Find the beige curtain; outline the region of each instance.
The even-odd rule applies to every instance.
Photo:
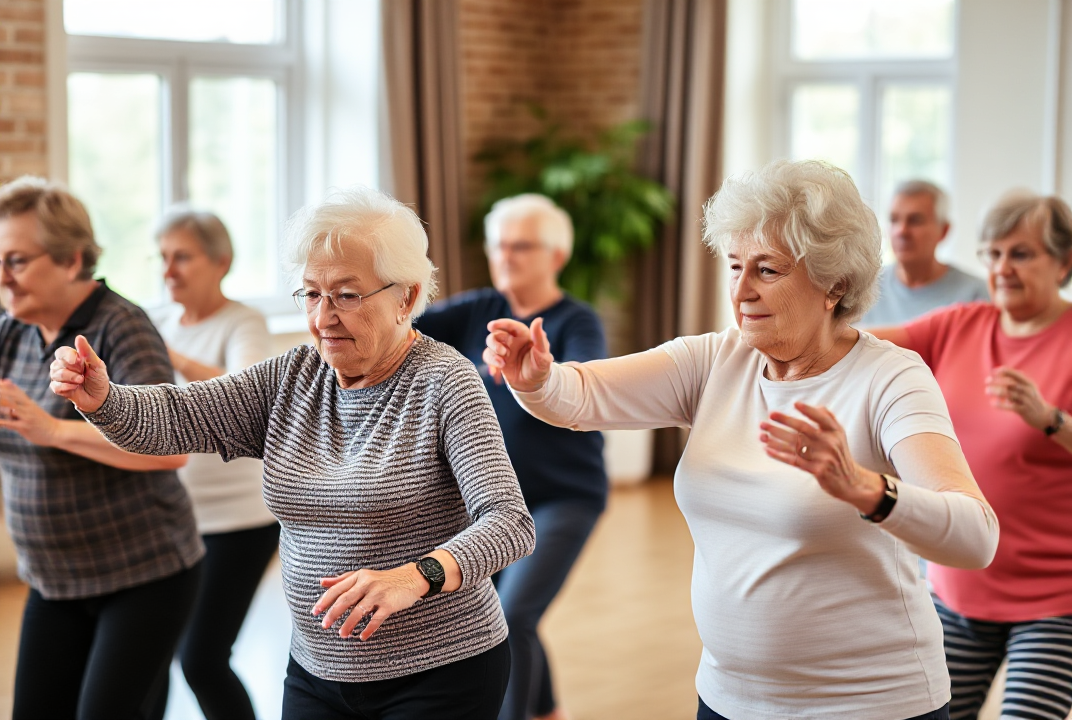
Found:
[[[426,225],[430,243],[429,255],[439,270],[440,298],[463,289],[463,245],[465,234],[462,137],[461,133],[460,64],[458,45],[458,0],[382,0],[381,9],[383,52],[383,76],[381,84],[381,186],[399,200],[413,206]]]
[[[641,165],[646,174],[665,183],[679,199],[675,219],[666,226],[659,243],[638,265],[634,340],[638,348],[648,348],[678,336],[707,332],[716,329],[716,304],[720,299],[716,263],[702,242],[702,206],[720,185],[724,74],[726,39],[727,0],[648,0],[645,9],[644,67],[641,96],[643,116],[653,123],[653,131],[642,148]],[[681,436],[675,431],[661,431],[656,440],[656,471],[670,472],[680,458]]]

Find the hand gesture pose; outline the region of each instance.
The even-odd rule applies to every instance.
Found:
[[[2,379],[0,383],[0,426],[14,431],[33,444],[48,447],[55,445],[59,429],[60,420],[52,416],[42,408],[19,387],[9,379]]]
[[[991,405],[996,408],[1015,412],[1030,426],[1041,431],[1054,422],[1056,409],[1043,399],[1036,384],[1028,377],[1015,369],[1007,367],[998,367],[986,382],[986,392],[991,398]]]
[[[505,378],[511,387],[522,392],[532,392],[541,388],[547,379],[554,359],[550,351],[548,336],[544,333],[542,317],[532,321],[531,328],[516,320],[504,319],[492,321],[488,326],[489,334],[486,341],[487,346],[482,355],[492,377],[496,379]]]
[[[361,641],[368,640],[388,617],[394,613],[411,607],[428,591],[428,581],[421,576],[413,562],[390,570],[380,571],[365,569],[347,572],[340,575],[321,579],[320,584],[328,589],[311,609],[314,616],[325,612],[321,623],[323,628],[328,629],[351,608],[350,614],[339,629],[340,637],[350,637],[356,628],[364,622],[358,636]]]
[[[50,366],[51,390],[58,395],[72,401],[80,411],[89,413],[97,411],[108,396],[110,387],[106,366],[93,350],[84,336],[80,335],[76,337],[75,348],[67,346],[57,349],[54,360]]]
[[[812,474],[825,492],[836,498],[852,504],[864,515],[873,515],[882,499],[886,484],[878,473],[867,470],[855,462],[849,449],[846,434],[833,414],[825,408],[811,406],[798,402],[793,406],[811,422],[776,412],[771,413],[769,422],[762,422],[760,439],[765,445],[768,456]]]

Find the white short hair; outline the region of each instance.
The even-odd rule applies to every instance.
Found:
[[[881,268],[881,235],[875,214],[863,201],[852,179],[845,171],[818,161],[791,162],[780,159],[755,172],[745,173],[729,178],[705,206],[704,240],[715,252],[724,251],[729,243],[740,238],[751,239],[772,250],[789,253],[798,261],[806,259],[806,267],[810,281],[824,291],[842,294],[833,316],[848,323],[857,320],[874,304],[878,295],[877,279]]]
[[[422,293],[416,300],[412,315],[418,317],[437,293],[436,269],[427,256],[428,238],[420,219],[410,208],[383,192],[362,185],[346,189],[336,189],[321,203],[304,207],[289,219],[285,231],[289,259],[296,269],[304,268],[313,254],[323,252],[335,258],[345,258],[348,247],[362,243],[372,251],[374,259],[373,271],[382,282],[408,286],[420,284]]]
[[[499,200],[494,204],[484,220],[485,232],[485,250],[491,249],[500,243],[502,226],[506,221],[518,220],[531,217],[536,218],[540,243],[553,250],[561,250],[568,260],[572,254],[574,234],[573,224],[569,215],[549,198],[541,194],[527,193]]]
[[[893,193],[894,197],[902,195],[908,196],[925,194],[931,197],[936,221],[939,225],[944,226],[950,224],[949,213],[949,201],[947,193],[935,183],[926,180],[916,179],[911,179],[899,183]]]

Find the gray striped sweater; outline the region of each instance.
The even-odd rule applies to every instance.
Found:
[[[342,390],[333,372],[312,347],[304,346],[236,374],[184,386],[113,386],[105,404],[88,418],[114,443],[130,451],[150,454],[219,453],[225,460],[253,456],[264,460],[264,499],[282,525],[280,548],[284,586],[293,619],[291,654],[303,668],[322,679],[351,682],[394,678],[471,657],[504,641],[508,631],[490,575],[532,551],[535,535],[490,402],[474,366],[451,347],[421,336],[392,378],[370,388]],[[460,564],[463,580],[459,591],[430,598],[388,618],[369,641],[338,637],[338,626],[325,630],[309,610],[322,593],[319,578],[361,568],[390,569],[437,548],[446,548]]]

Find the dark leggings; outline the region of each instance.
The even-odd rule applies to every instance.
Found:
[[[495,578],[496,586],[509,628],[509,642],[512,653],[511,678],[498,720],[525,720],[550,713],[556,708],[551,675],[545,652],[537,632],[539,622],[565,581],[602,511],[598,504],[580,501],[556,501],[542,504],[530,509],[538,539],[534,552],[504,569]]]
[[[945,706],[925,714],[910,718],[907,720],[949,720],[949,706],[947,703]],[[712,710],[704,703],[702,699],[699,699],[699,706],[697,714],[697,720],[728,720],[728,719]]]
[[[494,720],[501,704],[509,675],[510,651],[507,642],[503,641],[498,645],[478,655],[431,669],[392,679],[363,682],[340,682],[324,680],[309,673],[291,657],[284,685],[282,716],[285,720]]]
[[[200,564],[171,576],[103,596],[70,600],[46,600],[35,589],[30,591],[24,611],[15,680],[13,720],[139,720],[163,717],[158,697],[164,688],[170,662],[196,596],[202,569]]]
[[[202,584],[186,631],[181,641],[178,654],[186,681],[196,697],[206,720],[255,720],[254,708],[244,686],[230,666],[231,652],[261,579],[278,546],[280,527],[274,522],[269,525],[250,529],[202,536],[206,549]]]

